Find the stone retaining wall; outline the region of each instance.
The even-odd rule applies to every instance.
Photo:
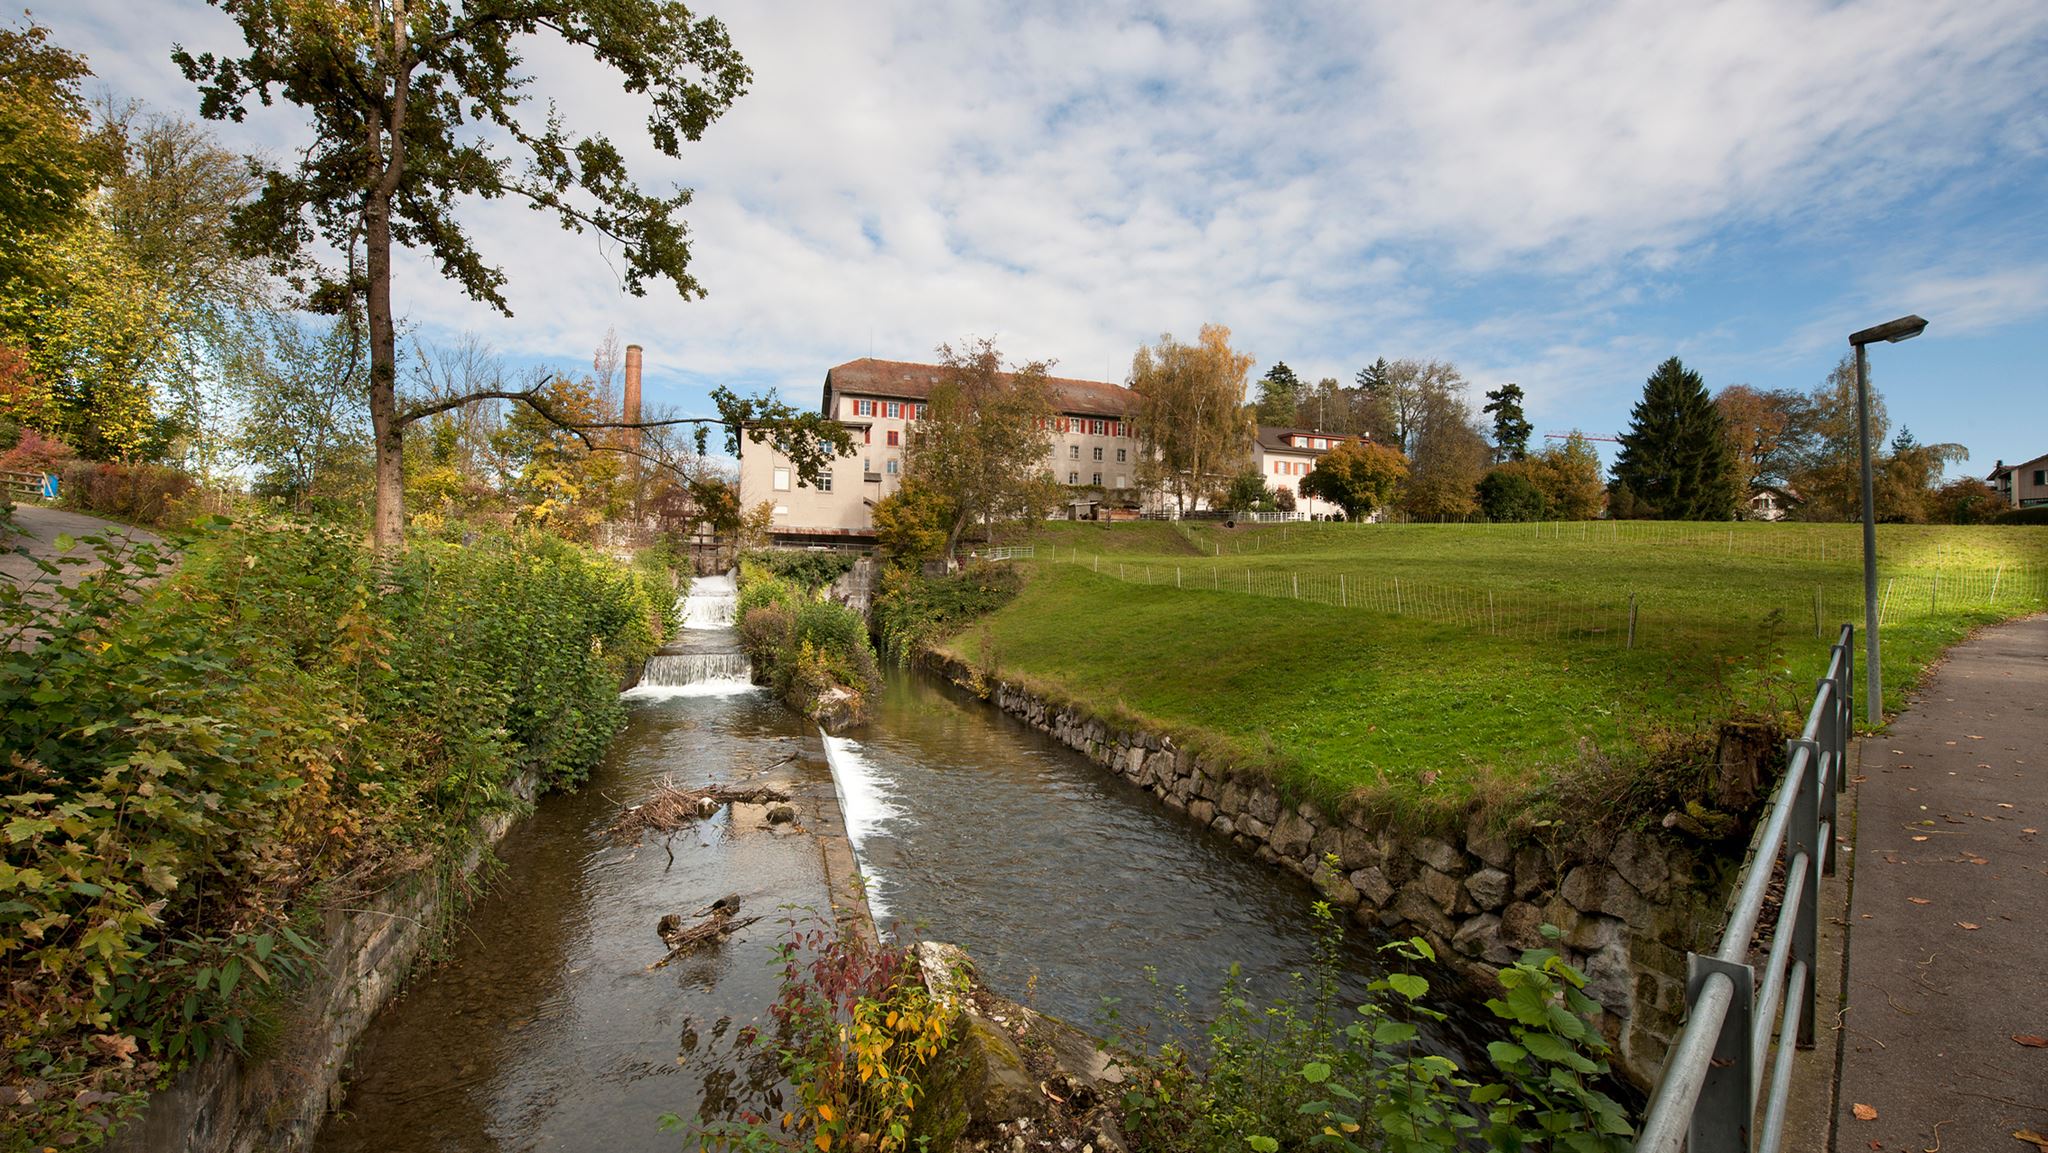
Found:
[[[143,1115],[122,1128],[106,1147],[114,1153],[248,1153],[298,1150],[308,1147],[328,1113],[342,1104],[342,1074],[354,1045],[452,913],[470,876],[512,823],[512,814],[490,817],[478,826],[479,844],[457,868],[411,874],[350,909],[330,908],[325,914],[316,974],[303,991],[279,1041],[260,1057],[245,1058],[228,1051],[218,1052],[178,1076],[171,1086],[153,1095]],[[530,800],[536,788],[530,779],[514,785],[519,797]]]
[[[1720,927],[1733,862],[1669,834],[1572,829],[1552,843],[1511,842],[1476,815],[1461,835],[1447,839],[1408,833],[1358,815],[1332,817],[1308,802],[1288,806],[1269,782],[1232,779],[1167,735],[1122,730],[1075,708],[1053,705],[1019,687],[989,680],[958,659],[928,654],[925,666],[1157,796],[1161,803],[1224,836],[1267,863],[1295,872],[1361,924],[1428,939],[1443,958],[1483,984],[1527,948],[1542,947],[1544,923],[1559,927],[1564,957],[1588,975],[1587,993],[1605,1008],[1600,1025],[1616,1049],[1616,1067],[1642,1087],[1653,1083],[1683,1015],[1687,949],[1709,950]]]

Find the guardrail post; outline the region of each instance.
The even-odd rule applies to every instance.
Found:
[[[1808,974],[1814,973],[1817,950],[1817,912],[1820,878],[1819,862],[1824,849],[1819,842],[1819,817],[1825,764],[1819,741],[1795,739],[1787,741],[1787,764],[1803,750],[1808,757],[1809,769],[1800,779],[1787,832],[1786,860],[1788,876],[1803,851],[1806,858],[1803,891],[1798,907],[1793,912],[1793,938],[1790,949],[1790,963],[1804,963]],[[1814,1045],[1814,981],[1808,980],[1799,1005],[1786,1002],[1784,1012],[1800,1012],[1797,1045],[1803,1049]]]
[[[1755,981],[1752,967],[1689,952],[1687,998],[1688,1010],[1697,1002],[1708,977],[1719,972],[1733,983],[1733,995],[1715,1044],[1714,1052],[1692,1113],[1687,1146],[1689,1153],[1748,1153],[1755,1109],[1751,1057]]]
[[[1838,853],[1835,842],[1839,838],[1838,798],[1845,776],[1845,753],[1839,721],[1839,685],[1829,677],[1816,681],[1816,697],[1827,701],[1815,739],[1819,757],[1815,764],[1828,771],[1819,786],[1817,820],[1827,826],[1830,835],[1827,843],[1821,845],[1820,864],[1821,876],[1832,876],[1836,873]]]

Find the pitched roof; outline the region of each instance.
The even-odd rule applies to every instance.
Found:
[[[1987,478],[1988,481],[1996,481],[2000,476],[2017,472],[2048,461],[2048,453],[2035,458],[2013,464],[2006,464],[2002,461],[1998,462]]]
[[[927,399],[933,386],[943,379],[945,368],[939,365],[862,358],[829,368],[824,386],[825,406],[829,410],[832,393],[866,395],[915,400]],[[1055,377],[1047,377],[1053,404],[1060,412],[1122,418],[1134,410],[1133,395],[1127,388],[1105,382]]]
[[[1324,437],[1330,440],[1331,446],[1348,441],[1370,439],[1368,434],[1346,434],[1301,427],[1271,426],[1261,424],[1257,428],[1256,438],[1259,446],[1270,452],[1289,452],[1315,455],[1328,450],[1310,448],[1300,445],[1287,443],[1283,438],[1290,436],[1305,436]]]

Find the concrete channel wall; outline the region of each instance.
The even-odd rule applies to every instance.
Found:
[[[440,926],[457,913],[470,878],[516,817],[508,812],[479,823],[477,846],[456,867],[413,872],[347,908],[331,907],[325,913],[313,978],[296,996],[280,1038],[251,1057],[220,1050],[179,1075],[169,1087],[153,1095],[144,1114],[121,1129],[106,1147],[114,1153],[248,1153],[298,1150],[308,1147],[327,1114],[341,1104],[343,1072],[354,1046],[384,1004],[397,991],[423,950],[438,939]],[[535,794],[531,778],[515,783],[515,792],[525,801]]]
[[[1357,815],[1332,817],[1308,802],[1288,806],[1269,782],[1232,779],[1168,735],[1121,729],[1078,709],[1049,702],[1020,687],[986,679],[962,660],[927,653],[925,667],[1154,794],[1163,805],[1228,838],[1261,860],[1307,878],[1326,899],[1362,924],[1427,939],[1446,961],[1484,986],[1525,949],[1547,945],[1540,926],[1558,926],[1563,954],[1589,978],[1586,992],[1605,1009],[1600,1025],[1617,1052],[1616,1067],[1639,1086],[1652,1085],[1682,1021],[1688,949],[1709,949],[1722,922],[1735,860],[1695,841],[1663,833],[1575,828],[1551,843],[1512,842],[1476,816],[1451,839],[1409,833]],[[1724,740],[1724,755],[1759,757],[1753,743]],[[1753,780],[1757,766],[1751,763],[1732,775]]]

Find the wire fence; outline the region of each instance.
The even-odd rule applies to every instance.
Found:
[[[1502,638],[1678,647],[1726,637],[1734,627],[1759,626],[1774,615],[1779,628],[1822,634],[1829,621],[1863,620],[1864,606],[1860,580],[1851,572],[1832,582],[1759,582],[1744,589],[1740,619],[1731,618],[1726,603],[1691,599],[1668,590],[1594,590],[1576,598],[1518,587],[1433,582],[1325,567],[1234,565],[1219,560],[1172,563],[1074,551],[1050,551],[1043,560],[1076,565],[1126,583],[1300,601],[1457,627]],[[1949,613],[1981,611],[2021,612],[2048,607],[2048,570],[1999,565],[1983,569],[1958,567],[1880,574],[1880,625],[1897,625]]]

